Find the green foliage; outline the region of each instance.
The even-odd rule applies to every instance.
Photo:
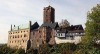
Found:
[[[50,54],[50,48],[48,44],[44,44],[40,46],[38,50],[38,54]]]
[[[25,52],[23,49],[12,49],[8,47],[7,46],[6,44],[2,46],[0,46],[0,54],[100,54],[100,44],[96,44],[95,42],[96,40],[100,40],[100,4],[98,4],[95,8],[94,6],[90,12],[88,12],[86,25],[85,34],[87,35],[82,38],[82,42],[76,45],[73,43],[65,43],[59,44],[52,46],[48,44],[44,44],[40,46],[37,50],[35,49],[31,49],[33,48],[28,49],[26,53]]]
[[[61,28],[65,28],[70,26],[70,23],[65,19],[63,20],[62,18],[62,20],[59,24],[59,25]]]
[[[100,54],[100,48],[96,48],[96,47],[94,47],[94,45],[89,45],[89,44],[86,44],[86,45],[81,43],[80,44],[77,44],[77,49],[73,52],[73,54],[93,54],[93,53],[96,54],[97,53],[97,54]],[[98,45],[97,43],[96,45]],[[100,46],[100,45],[99,45]],[[98,46],[97,46],[98,47]]]
[[[6,44],[0,47],[0,54],[2,53],[3,54],[10,54],[14,52],[16,50],[10,49],[9,46],[8,48]]]
[[[38,54],[38,53],[37,49],[35,49],[31,48],[27,50],[26,54]]]
[[[63,44],[59,44],[52,46],[48,44],[41,45],[38,50],[30,48],[31,49],[28,49],[26,53],[25,52],[23,49],[13,49],[9,48],[5,45],[1,47],[0,48],[0,54],[96,54],[100,54],[100,48],[98,48],[86,45],[80,44],[75,45],[74,43],[61,43]],[[100,46],[100,45],[96,45],[97,47]]]
[[[86,27],[85,31],[85,35],[82,39],[82,42],[79,44],[77,50],[73,53],[76,54],[100,54],[100,45],[95,43],[97,42],[95,41],[100,40],[100,4],[97,4],[97,6],[92,8],[91,11],[88,12],[87,17]],[[98,45],[99,45],[99,46],[98,47]]]
[[[97,4],[97,6],[92,8],[91,11],[88,12],[87,17],[86,27],[85,31],[86,37],[84,38],[89,38],[84,41],[87,41],[89,44],[92,40],[92,42],[97,40],[100,39],[100,4]]]
[[[6,44],[0,47],[0,54],[26,54],[24,53],[25,51],[21,49],[16,50],[18,49],[12,49],[8,47],[7,46]]]
[[[72,54],[76,49],[77,47],[78,46],[72,43],[62,43],[64,44],[59,44],[52,46],[51,46],[47,44],[41,45],[38,50],[38,54]]]
[[[16,50],[17,51],[13,54],[25,54],[25,51],[23,49],[20,49]]]

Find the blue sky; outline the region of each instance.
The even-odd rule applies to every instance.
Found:
[[[18,25],[27,23],[31,20],[33,23],[37,21],[40,25],[42,24],[43,16],[43,8],[48,6],[49,5],[49,1],[50,1],[50,5],[55,8],[55,18],[57,22],[59,22],[63,19],[67,19],[70,23],[71,24],[75,25],[78,24],[82,24],[85,28],[86,16],[88,11],[91,10],[92,7],[96,6],[96,4],[100,4],[100,0],[0,0],[0,43],[7,43],[8,37],[8,32],[10,29],[10,25],[13,24]]]

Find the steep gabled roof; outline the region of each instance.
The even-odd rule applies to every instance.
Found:
[[[40,25],[36,22],[31,26],[31,30],[37,29],[39,26]]]
[[[58,30],[58,33],[68,33],[66,32],[73,33],[84,33],[84,29],[83,29],[82,25],[74,25],[64,28],[58,28],[59,32]]]
[[[82,26],[83,25],[71,25],[70,28],[72,30],[84,30]]]

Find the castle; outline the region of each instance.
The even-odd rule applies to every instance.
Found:
[[[63,43],[69,42],[74,43],[76,43],[76,39],[78,42],[80,41],[82,36],[84,36],[84,30],[82,26],[83,25],[73,25],[66,28],[60,28],[58,22],[55,22],[55,9],[53,7],[50,6],[46,7],[42,10],[44,10],[43,19],[43,23],[40,27],[39,24],[36,22],[32,24],[32,23],[30,20],[28,24],[16,26],[15,25],[11,25],[11,29],[12,30],[8,31],[8,41],[7,46],[11,48],[16,48],[29,49],[30,47],[36,49],[34,48],[38,48],[40,45],[45,44],[47,43],[51,45]],[[71,41],[68,41],[69,40]]]

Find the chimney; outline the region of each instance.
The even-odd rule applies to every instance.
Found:
[[[32,23],[33,22],[29,21],[29,29],[31,27]]]
[[[11,26],[11,32],[12,30],[12,24]]]

